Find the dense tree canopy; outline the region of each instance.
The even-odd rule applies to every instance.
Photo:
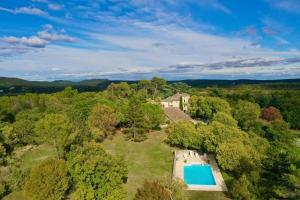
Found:
[[[236,120],[237,120],[239,125],[242,129],[247,130],[251,128],[256,122],[260,115],[260,109],[259,105],[250,102],[244,101],[238,101],[233,112],[233,115]]]
[[[231,126],[232,127],[237,126],[237,121],[230,115],[232,114],[227,113],[219,112],[214,116],[212,121],[216,121],[221,123],[225,125]]]
[[[70,151],[67,155],[67,163],[69,171],[75,186],[75,190],[72,194],[72,199],[92,200],[99,199],[124,199],[125,193],[121,185],[126,182],[127,178],[127,168],[123,161],[108,154],[104,151],[100,144],[94,143],[86,143],[82,146],[76,145],[72,147]]]
[[[229,103],[222,99],[215,97],[192,96],[191,96],[190,100],[189,101],[190,106],[189,107],[189,112],[191,116],[196,118],[200,118],[204,120],[211,120],[218,112],[229,113],[230,113],[230,107]]]
[[[172,145],[181,147],[186,148],[191,148],[198,149],[200,146],[200,138],[198,133],[193,123],[186,121],[179,121],[181,122],[174,123],[170,125],[169,126],[166,131],[168,134],[167,142]]]
[[[59,160],[50,158],[44,161],[32,169],[30,175],[25,183],[24,190],[25,195],[28,199],[37,200],[58,200],[63,199],[66,192],[69,187],[69,178],[67,175],[67,170],[66,165],[64,160]]]

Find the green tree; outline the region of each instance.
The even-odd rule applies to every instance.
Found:
[[[139,90],[143,90],[144,89],[147,93],[147,95],[153,95],[154,91],[154,86],[150,80],[140,80],[138,84],[138,88]]]
[[[237,126],[237,122],[230,114],[221,112],[219,112],[214,116],[212,121],[216,121],[222,123],[222,124],[230,126],[235,127]]]
[[[3,198],[6,194],[7,196],[7,194],[9,191],[7,186],[5,182],[1,180],[0,181],[0,198]]]
[[[166,80],[163,79],[158,77],[153,77],[151,81],[154,87],[153,96],[153,100],[156,95],[157,97],[157,93],[158,91],[163,89],[163,88],[166,84],[167,83]]]
[[[183,110],[183,103],[182,96],[180,96],[180,102],[179,106],[180,110]]]
[[[286,144],[293,143],[294,138],[293,137],[291,132],[289,128],[289,124],[281,120],[274,120],[276,121],[272,121],[267,128],[266,133],[267,138],[271,141]]]
[[[155,104],[151,103],[146,103],[142,105],[142,109],[145,114],[145,120],[147,125],[146,126],[150,129],[158,129],[161,124],[165,121],[165,115],[160,105]]]
[[[136,97],[132,97],[129,102],[129,105],[125,115],[128,121],[128,123],[129,129],[127,130],[129,137],[130,137],[137,141],[144,139],[145,135],[144,136],[145,132],[149,129],[149,127],[146,120],[146,114],[142,106],[142,102]]]
[[[199,149],[200,145],[200,138],[198,133],[193,123],[186,121],[179,121],[181,122],[174,123],[168,126],[166,130],[167,134],[168,134],[167,141],[169,144],[186,148],[190,148]]]
[[[224,142],[226,143],[222,143],[217,147],[216,152],[216,157],[220,166],[224,169],[226,170],[233,171],[239,167],[240,167],[242,161],[244,160],[248,160],[249,161],[251,159],[250,154],[251,156],[249,149],[246,147],[240,142]]]
[[[204,120],[209,120],[213,119],[214,115],[218,113],[219,112],[228,113],[229,115],[231,108],[230,110],[230,106],[228,102],[220,98],[214,97],[193,96],[192,96],[191,97],[189,101],[190,106],[189,107],[189,112],[191,116],[196,118],[200,118]]]
[[[239,200],[249,200],[253,199],[250,191],[251,185],[251,184],[247,178],[248,177],[244,174],[238,179],[233,181],[232,186],[231,193],[234,199]]]
[[[132,90],[128,84],[129,83],[123,82],[119,83],[113,83],[108,86],[107,91],[109,95],[109,97],[114,99],[117,98],[124,98],[128,97],[132,94]]]
[[[30,169],[22,169],[18,166],[14,166],[12,167],[11,168],[11,173],[9,174],[8,181],[9,186],[12,191],[20,191],[24,185],[26,180],[29,177],[30,173]]]
[[[69,120],[67,116],[63,114],[48,114],[43,118],[41,119],[36,123],[35,128],[35,132],[38,141],[47,143],[54,146],[56,149],[59,157],[63,157],[64,148],[72,143],[76,136],[76,131],[75,133],[72,129],[72,125]]]
[[[7,153],[5,148],[1,142],[0,143],[0,164],[2,164],[6,161],[5,160]]]
[[[7,144],[12,145],[23,145],[30,144],[34,143],[34,125],[36,121],[42,117],[42,114],[37,110],[24,110],[19,112],[16,116],[16,121],[12,124],[7,124],[2,130],[6,140]]]
[[[70,151],[67,155],[67,162],[70,173],[75,187],[73,192],[71,196],[75,200],[79,199],[84,200],[109,199],[122,199],[126,196],[122,185],[126,182],[127,178],[127,166],[125,165],[123,160],[119,159],[108,154],[104,151],[100,144],[92,143],[86,143],[82,146],[76,145],[71,147]]]
[[[300,151],[298,147],[294,147],[292,143],[288,145],[290,146],[279,144],[274,143],[269,150],[267,159],[263,159],[263,172],[264,180],[262,183],[267,187],[264,197],[267,199],[271,198],[282,199],[290,199],[294,200],[299,199],[300,195],[299,193],[300,189],[299,181],[300,179],[300,164],[299,166],[300,161],[299,154],[300,156]]]
[[[228,126],[216,121],[215,121],[208,125],[201,125],[197,127],[197,128],[199,135],[200,141],[202,142],[202,146],[203,150],[205,150],[209,152],[215,152],[217,147],[221,144],[225,142],[242,141],[246,139],[247,138],[247,134],[236,127]]]
[[[116,112],[110,107],[105,105],[97,104],[92,110],[89,116],[88,121],[89,128],[90,128],[93,134],[94,139],[97,140],[102,140],[106,137],[113,134],[115,132],[115,128],[117,124],[117,119]]]
[[[37,166],[33,167],[28,178],[25,183],[24,190],[25,195],[28,199],[37,200],[59,200],[64,198],[67,190],[68,190],[70,181],[67,175],[67,170],[66,165],[64,160],[59,160],[51,158],[44,161]]]
[[[249,130],[256,122],[258,119],[260,115],[260,108],[258,104],[256,104],[246,101],[239,100],[234,109],[233,114],[234,118],[238,121],[238,125],[243,129],[245,130]]]

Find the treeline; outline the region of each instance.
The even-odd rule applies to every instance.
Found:
[[[67,87],[71,87],[81,92],[93,92],[102,91],[106,89],[111,83],[118,83],[125,82],[129,84],[135,84],[140,81],[126,81],[118,80],[98,79],[94,79],[78,81],[69,81],[65,80],[51,81],[29,81],[21,79],[15,78],[0,77],[0,95],[15,95],[29,93],[53,93],[58,92],[63,90]],[[195,80],[190,80],[170,81],[166,82],[170,85],[176,85],[181,84],[186,85],[190,87],[197,88],[207,88],[211,87],[226,88],[235,88],[240,86],[251,85],[265,89],[271,90],[286,89],[290,90],[291,89],[300,89],[300,79],[270,80],[250,80],[246,79],[234,80],[207,80],[203,79],[199,80]]]

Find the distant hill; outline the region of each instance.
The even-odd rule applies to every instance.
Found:
[[[11,95],[30,92],[37,93],[50,93],[60,91],[64,89],[66,87],[70,86],[76,89],[81,92],[86,91],[99,91],[104,90],[107,86],[113,82],[121,82],[119,81],[112,81],[105,79],[95,79],[79,81],[79,82],[61,80],[53,81],[29,81],[17,78],[14,78],[0,77],[0,95],[5,95],[9,94]]]
[[[220,87],[229,87],[241,85],[246,85],[251,84],[251,85],[255,84],[266,85],[280,85],[295,84],[300,85],[300,79],[291,79],[271,80],[252,80],[248,79],[228,80],[213,80],[203,79],[191,80],[187,79],[189,80],[173,81],[168,81],[171,83],[182,82],[187,84],[193,87],[211,87],[215,86]]]
[[[74,81],[63,80],[51,81],[30,81],[22,79],[16,78],[0,77],[0,95],[13,95],[31,92],[32,93],[51,93],[63,90],[66,87],[70,86],[76,89],[80,92],[87,91],[100,91],[105,89],[109,84],[122,82],[122,80],[114,80],[114,81],[106,79],[91,79],[79,81],[78,82]],[[198,87],[202,88],[211,87],[232,87],[242,85],[255,85],[253,84],[260,85],[276,89],[279,88],[287,88],[300,89],[300,79],[269,80],[250,80],[246,79],[234,80],[217,80],[200,79],[196,80],[190,80],[170,81],[167,82],[171,84],[180,82],[185,83],[193,87]],[[135,83],[138,81],[123,81],[130,83]]]

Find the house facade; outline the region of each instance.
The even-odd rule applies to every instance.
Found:
[[[183,111],[186,112],[187,112],[188,108],[188,103],[190,96],[188,94],[184,93],[176,93],[176,94],[167,98],[162,100],[161,103],[164,108],[167,108],[172,107],[180,109],[180,99],[182,99]]]

